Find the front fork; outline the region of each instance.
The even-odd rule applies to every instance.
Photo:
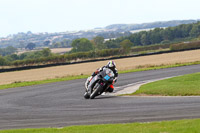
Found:
[[[101,94],[106,91],[109,87],[110,86],[106,83],[102,82],[99,84],[103,87],[101,88],[105,88],[101,90],[103,91],[99,93]]]

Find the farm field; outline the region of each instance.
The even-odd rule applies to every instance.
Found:
[[[68,52],[72,49],[70,48],[52,48],[50,49],[52,53],[63,53]],[[25,50],[20,50],[16,53],[19,55],[27,52],[33,52],[38,51],[43,49],[35,50],[29,50],[23,49]]]
[[[53,67],[44,68],[29,70],[19,71],[3,73],[0,73],[0,85],[5,84],[7,84],[15,82],[30,81],[34,81],[62,77],[74,75],[90,74],[98,68],[106,64],[108,62],[106,61],[98,61],[100,62],[87,63],[68,65],[59,66]],[[191,62],[200,61],[200,50],[191,50],[193,51],[188,51],[172,53],[156,55],[145,56],[139,57],[135,57],[123,59],[119,59],[113,60],[116,62],[118,70],[120,71],[122,70],[126,70],[135,69],[139,67],[160,65],[167,64],[165,65],[180,63],[184,63]]]
[[[63,53],[68,52],[73,48],[54,48],[50,49],[52,53]]]

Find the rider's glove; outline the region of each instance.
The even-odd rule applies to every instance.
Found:
[[[97,73],[93,72],[92,76],[93,78],[96,74]]]
[[[97,69],[92,75],[93,77],[96,76],[99,72]]]

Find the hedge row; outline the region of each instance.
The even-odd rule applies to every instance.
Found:
[[[145,46],[133,48],[130,50],[133,52],[138,52],[145,51],[154,50],[165,49],[170,48],[170,44],[164,44],[160,45],[155,45]]]
[[[171,44],[170,46],[170,50],[174,51],[183,50],[191,49],[200,48],[200,41],[196,41],[194,42],[186,42],[175,44]]]
[[[64,63],[78,60],[79,59],[83,59],[81,60],[92,58],[103,57],[107,57],[117,55],[118,55],[123,52],[122,51],[121,49],[107,49],[99,51],[93,52],[95,51],[86,52],[82,52],[67,54],[63,55],[53,56],[46,57],[35,59],[19,60],[17,60],[11,63],[11,65],[16,66],[28,66],[45,64],[49,64]]]

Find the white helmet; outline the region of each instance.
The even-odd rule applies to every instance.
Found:
[[[110,61],[107,63],[107,67],[110,68],[115,68],[116,66],[115,62],[114,61]]]

